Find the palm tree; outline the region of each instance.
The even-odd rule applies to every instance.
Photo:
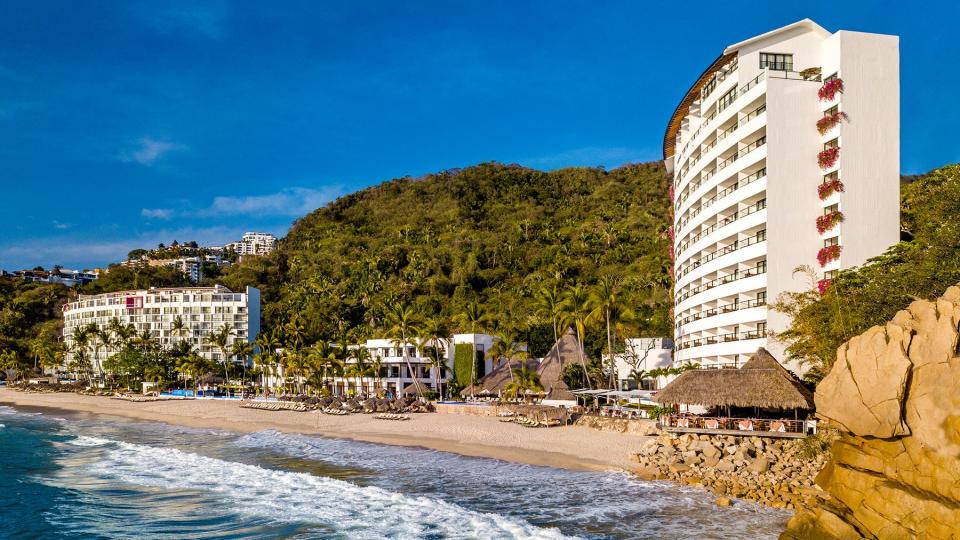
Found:
[[[569,287],[563,294],[563,311],[565,315],[565,320],[575,328],[578,345],[578,353],[579,359],[588,387],[592,387],[592,382],[585,362],[583,341],[589,314],[587,292],[581,284],[577,283]]]
[[[605,321],[607,340],[607,353],[611,363],[614,362],[614,347],[615,335],[614,328],[621,320],[632,316],[633,312],[625,305],[621,294],[620,279],[603,275],[588,295],[588,307],[593,308],[588,317],[590,322]],[[610,374],[612,386],[615,369],[611,369]]]
[[[473,334],[483,327],[488,320],[488,313],[479,303],[472,301],[467,304],[464,309],[457,317],[465,327]],[[471,376],[471,392],[475,386],[476,376],[476,339],[472,339]]]
[[[46,363],[47,358],[52,355],[52,350],[46,340],[38,337],[33,339],[28,345],[34,360],[33,370],[36,370],[39,364],[41,366]]]
[[[71,365],[67,368],[79,374],[83,373],[87,375],[87,383],[91,383],[90,367],[89,357],[87,357],[87,349],[89,342],[89,335],[87,331],[87,327],[75,327],[72,332],[71,336],[73,355]]]
[[[202,356],[193,351],[190,354],[180,360],[174,368],[185,377],[193,380],[194,386],[194,397],[198,392],[199,378],[213,370],[214,364]]]
[[[302,382],[303,374],[308,366],[307,357],[300,349],[291,347],[284,350],[284,367],[294,379],[295,388],[298,395],[303,393],[302,388]]]
[[[254,345],[246,340],[235,340],[232,346],[231,351],[232,356],[241,360],[242,364],[242,368],[241,385],[245,385],[245,381],[247,362],[250,357],[253,353]]]
[[[357,378],[357,388],[358,394],[361,393],[362,383],[362,379],[369,371],[370,367],[368,363],[371,361],[371,355],[369,350],[365,346],[361,346],[352,351],[352,356],[355,362],[354,365],[354,372]]]
[[[554,344],[559,340],[559,328],[562,316],[562,299],[555,284],[552,286],[545,286],[536,292],[536,296],[537,312],[542,319],[550,321],[554,337]]]
[[[188,329],[186,324],[180,315],[176,315],[171,323],[171,327],[169,331],[170,334],[182,338],[184,334],[188,333]]]
[[[415,380],[415,373],[410,362],[408,352],[408,346],[412,337],[419,332],[417,328],[418,319],[417,314],[411,306],[404,306],[397,304],[389,308],[387,315],[388,335],[393,338],[394,345],[401,348],[403,359],[408,368],[409,375],[412,380]],[[414,386],[422,398],[421,385],[415,384]]]
[[[216,347],[221,352],[225,376],[225,385],[229,384],[229,376],[227,368],[229,359],[228,349],[227,345],[233,332],[232,326],[228,323],[224,323],[218,330],[210,333],[206,338],[209,345]]]
[[[277,375],[274,371],[276,363],[275,351],[280,346],[276,333],[260,333],[255,339],[255,346],[256,352],[254,355],[255,362],[259,365],[263,365],[268,376],[273,377]],[[266,382],[261,380],[265,389]]]
[[[525,398],[529,398],[528,392],[542,392],[543,387],[540,381],[539,375],[535,370],[531,370],[524,366],[513,370],[512,380],[504,386],[504,397],[512,398],[514,399],[521,395],[525,396]]]
[[[91,322],[86,326],[85,331],[88,337],[89,346],[93,349],[93,360],[95,361],[99,379],[104,383],[105,379],[102,362],[99,358],[99,352],[101,348],[108,344],[110,336],[95,323]]]
[[[516,359],[524,360],[527,356],[527,352],[517,343],[515,335],[511,332],[501,332],[497,337],[486,356],[491,359],[495,365],[501,359],[505,359],[512,379],[514,374],[513,361]]]
[[[443,398],[443,370],[446,366],[446,360],[448,356],[450,347],[450,332],[446,322],[441,316],[433,316],[425,319],[422,330],[425,336],[432,344],[431,351],[431,366],[435,376],[440,397]]]

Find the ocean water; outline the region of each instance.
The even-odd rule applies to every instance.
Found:
[[[39,413],[0,407],[0,482],[0,538],[192,538],[476,539],[645,538],[776,538],[790,514],[743,501],[729,508],[715,507],[709,494],[667,483],[638,481],[622,473],[574,472],[426,450],[286,434],[269,431],[246,434],[197,429],[67,413]]]

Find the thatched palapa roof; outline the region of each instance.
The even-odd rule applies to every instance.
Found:
[[[483,377],[478,380],[476,384],[468,387],[461,391],[461,395],[467,396],[472,395],[499,395],[504,389],[507,383],[511,382],[512,378],[511,370],[520,368],[524,363],[515,360],[509,367],[506,362],[503,362]],[[529,359],[525,362],[527,368],[531,370],[537,370],[537,361],[534,359]]]
[[[662,404],[679,404],[713,406],[757,407],[772,409],[814,409],[813,395],[794,377],[764,348],[760,348],[741,369],[702,369],[686,371],[656,394],[654,400]]]
[[[578,362],[578,345],[576,335],[572,329],[568,329],[554,345],[537,368],[538,374],[545,393],[544,400],[554,400],[575,401],[576,397],[563,381],[562,376],[564,369],[569,365]]]
[[[415,395],[427,392],[431,391],[430,390],[429,386],[416,379],[412,382],[404,387],[401,392],[401,395]]]

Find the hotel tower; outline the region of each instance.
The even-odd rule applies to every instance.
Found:
[[[804,265],[815,269],[816,286],[824,290],[838,270],[854,267],[879,254],[899,240],[899,82],[898,37],[847,31],[830,32],[807,19],[729,46],[691,85],[671,118],[664,139],[664,159],[672,177],[676,363],[696,362],[705,367],[739,366],[762,345],[784,362],[784,345],[769,335],[788,327],[788,317],[767,307],[782,293],[811,287],[809,276],[794,270]]]

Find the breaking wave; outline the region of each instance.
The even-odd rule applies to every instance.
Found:
[[[351,538],[495,538],[552,539],[567,538],[558,529],[538,527],[523,520],[491,513],[476,512],[448,502],[424,496],[413,496],[375,486],[361,486],[345,481],[303,473],[273,470],[258,466],[213,458],[172,448],[149,446],[82,436],[72,441],[73,445],[106,448],[103,457],[91,465],[93,473],[102,478],[129,484],[171,490],[199,490],[214,493],[224,498],[236,512],[281,522],[295,522],[315,524]]]

